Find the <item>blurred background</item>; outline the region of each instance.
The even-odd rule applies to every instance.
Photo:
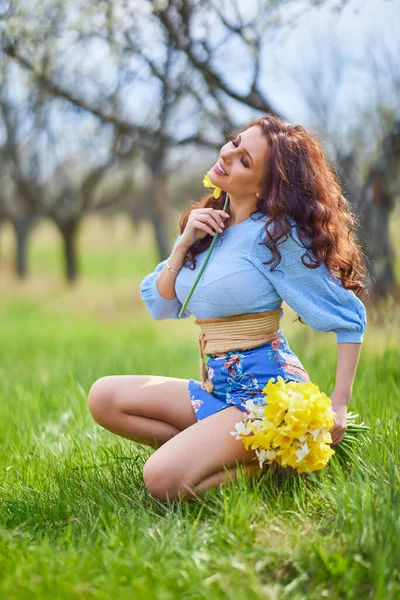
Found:
[[[202,179],[228,135],[262,113],[271,112],[315,130],[340,175],[344,192],[359,220],[359,235],[369,267],[368,323],[385,337],[385,343],[398,344],[400,260],[400,39],[399,2],[394,0],[229,0],[159,0],[73,0],[0,0],[0,157],[0,307],[4,328],[9,320],[33,310],[35,315],[25,326],[47,322],[55,315],[89,317],[112,323],[151,320],[138,292],[141,279],[169,255],[182,212],[203,195]],[[162,323],[163,331],[177,333],[176,324]],[[196,334],[191,324],[185,323],[181,331]]]

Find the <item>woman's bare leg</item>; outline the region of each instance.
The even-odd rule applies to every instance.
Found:
[[[90,390],[88,399],[89,409],[95,421],[108,430],[125,438],[157,448],[188,427],[197,422],[194,410],[190,401],[188,389],[188,380],[170,377],[139,375],[104,376],[93,384]]]
[[[215,487],[221,487],[225,483],[237,479],[238,475],[238,468],[230,468],[228,469],[221,470],[207,477],[202,481],[196,485],[196,491],[202,492]],[[261,469],[258,462],[254,461],[254,464],[247,464],[243,465],[245,472],[249,479],[254,478],[258,478],[269,466],[264,465]]]
[[[237,479],[237,469],[244,465],[250,477],[259,477],[267,467],[261,469],[255,459],[255,451],[250,449],[246,450],[242,442],[229,433],[235,429],[235,423],[243,418],[243,412],[235,406],[230,406],[194,424],[171,439],[149,457],[144,466],[143,475],[146,486],[154,496],[164,501],[173,499],[197,496],[197,493],[219,485],[231,477]]]
[[[184,498],[195,497],[199,493],[238,477],[238,463],[250,478],[259,477],[264,471],[254,459],[255,451],[245,450],[242,442],[229,435],[235,423],[243,417],[243,412],[232,406],[198,422],[189,398],[187,380],[160,376],[126,375],[103,377],[94,383],[89,394],[89,408],[95,420],[106,429],[128,439],[154,447],[156,451],[147,461],[144,468],[144,477],[146,485],[155,496],[164,499],[180,496]]]

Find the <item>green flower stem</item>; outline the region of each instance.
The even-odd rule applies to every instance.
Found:
[[[178,316],[178,318],[182,317],[182,316],[193,293],[206,267],[211,255],[213,249],[219,234],[220,233],[216,232],[213,237],[213,239],[211,244],[207,255],[200,271],[186,299]],[[229,201],[229,196],[227,192],[223,210],[226,211]]]

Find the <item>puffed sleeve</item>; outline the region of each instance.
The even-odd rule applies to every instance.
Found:
[[[158,264],[153,272],[147,275],[142,281],[140,285],[140,296],[145,303],[149,312],[153,319],[158,320],[170,318],[178,318],[182,305],[177,296],[170,299],[166,299],[161,296],[158,290],[156,280],[159,273],[167,262],[167,259]],[[191,314],[190,310],[187,307],[181,318],[188,318]],[[173,250],[182,235],[180,233],[176,239],[173,246]]]
[[[333,277],[324,263],[314,270],[303,265],[301,258],[306,251],[300,240],[295,226],[292,226],[292,235],[286,239],[278,241],[278,248],[282,257],[280,264],[271,272],[271,265],[262,265],[265,269],[265,274],[281,298],[312,328],[321,332],[335,332],[337,343],[349,342],[354,343],[361,343],[367,322],[365,306],[352,290],[345,289],[340,281]],[[259,246],[263,251],[264,261],[270,258],[271,254],[265,246]],[[311,262],[307,255],[304,262]]]

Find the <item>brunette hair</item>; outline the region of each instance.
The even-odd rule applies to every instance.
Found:
[[[265,264],[273,263],[271,271],[280,264],[281,256],[276,244],[283,238],[287,239],[292,227],[289,218],[294,219],[300,241],[308,238],[307,252],[301,257],[303,265],[309,268],[318,268],[324,261],[331,275],[341,280],[343,287],[352,290],[359,298],[367,293],[365,284],[366,272],[365,259],[356,235],[357,219],[343,193],[337,171],[328,161],[316,136],[299,125],[293,124],[270,114],[252,121],[245,129],[258,125],[268,141],[269,153],[262,190],[257,202],[257,210],[268,217],[265,226],[267,238],[263,243],[273,255]],[[194,209],[208,207],[222,210],[227,193],[223,192],[217,200],[212,194],[208,194],[184,212],[180,221],[180,229],[183,234],[190,212]],[[196,265],[195,256],[208,248],[214,237],[208,234],[204,238],[193,244],[186,254],[184,265],[194,269]],[[225,221],[227,230],[229,226],[229,218]],[[308,249],[312,251],[313,257],[308,254]],[[269,227],[273,222],[273,233]],[[311,261],[304,261],[306,255]]]

